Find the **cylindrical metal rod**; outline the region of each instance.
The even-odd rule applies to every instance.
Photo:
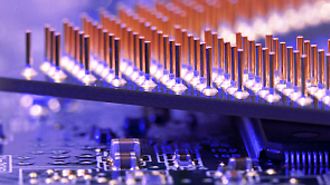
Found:
[[[317,45],[313,44],[312,46],[311,44],[311,66],[312,64],[311,73],[312,73],[311,76],[313,80],[313,84],[315,85],[319,82],[317,81],[318,69],[318,61],[317,63],[318,57],[318,49]]]
[[[224,56],[225,60],[224,63],[225,73],[228,74],[229,74],[229,72],[231,64],[231,49],[230,42],[226,42],[225,45],[225,58]]]
[[[302,36],[297,36],[296,39],[296,50],[297,50],[301,53],[305,52],[303,51],[303,47],[304,37]]]
[[[270,52],[269,55],[269,75],[268,73],[269,77],[269,88],[273,89],[274,87],[274,75],[276,59],[276,53],[274,52]]]
[[[263,53],[262,54],[263,58],[262,63],[262,86],[265,87],[267,86],[267,65],[269,62],[269,49],[267,48],[263,48],[262,51]]]
[[[261,43],[257,43],[256,46],[256,55],[257,59],[256,57],[255,72],[255,76],[261,77],[262,75],[262,60],[263,62],[262,58],[263,54],[262,56],[263,52],[262,54],[262,45]]]
[[[53,63],[54,63],[54,59],[55,57],[54,53],[55,45],[54,47],[55,43],[54,39],[55,35],[54,37],[55,32],[54,30],[50,30],[50,62]]]
[[[61,48],[60,49],[61,45],[60,41],[61,37],[59,33],[58,32],[55,36],[55,65],[58,69],[60,66],[60,58],[61,58],[60,54]]]
[[[230,77],[231,75],[231,80],[234,81],[236,80],[236,70],[235,68],[237,64],[237,48],[236,46],[232,46],[231,49],[231,72]]]
[[[119,38],[115,38],[114,41],[114,48],[115,64],[115,76],[118,77],[119,77],[120,73],[119,74],[120,70],[119,67],[120,69],[120,40]]]
[[[29,66],[31,65],[31,33],[30,31],[26,31],[25,38],[26,48],[25,46],[26,52],[25,50],[26,56],[26,65]]]
[[[138,33],[134,32],[133,33],[133,62],[135,67],[138,66],[138,48],[139,50],[138,43]]]
[[[210,87],[212,82],[212,47],[206,47],[206,74],[207,86]]]
[[[250,40],[252,41],[249,41],[249,49],[250,53],[249,58],[248,71],[252,73],[255,72],[256,64],[255,66],[256,62],[256,45],[254,40]]]
[[[330,53],[328,53],[326,54],[325,69],[325,77],[326,89],[328,89],[329,91],[330,87]]]
[[[174,74],[176,74],[176,78],[180,78],[181,76],[181,46],[180,44],[176,44],[175,47],[175,67],[176,71],[175,69],[176,73]]]
[[[294,59],[293,51],[293,47],[289,46],[291,47],[287,47],[287,63],[285,64],[286,66],[286,75],[285,77],[287,82],[291,82],[292,73],[292,69],[291,66],[293,65]]]
[[[114,34],[110,33],[108,36],[109,52],[109,59],[108,64],[111,69],[114,67]]]
[[[175,45],[174,47],[175,42],[174,40],[170,39],[169,44],[169,51],[170,59],[169,57],[170,62],[170,66],[169,67],[170,73],[172,73],[173,75],[174,71],[174,49]]]
[[[218,38],[218,55],[219,67],[222,69],[224,69],[225,53],[224,55],[225,51],[225,47],[224,40],[223,38]]]
[[[90,54],[90,38],[88,35],[84,37],[84,53],[85,61],[84,59],[85,65],[85,70],[88,74],[89,70]]]
[[[245,62],[243,61],[245,60],[244,57],[244,51],[242,49],[238,49],[237,54],[238,58],[237,63],[237,86],[238,90],[242,91],[243,89],[244,91],[243,86],[243,76],[244,70],[243,72],[244,67],[245,66],[243,66]]]
[[[284,42],[280,42],[280,47],[281,53],[280,51],[281,56],[279,60],[279,71],[278,69],[280,77],[282,79],[284,79],[286,77],[287,61],[287,52],[286,43]]]
[[[206,44],[205,42],[201,42],[200,45],[200,76],[204,77],[205,73],[205,52]]]
[[[144,50],[145,52],[144,47],[144,37],[140,36],[142,37],[139,37],[139,63],[140,61],[139,66],[139,70],[142,71],[144,70]]]
[[[197,71],[198,69],[198,53],[199,49],[198,51],[199,42],[199,38],[194,38],[194,53],[193,51],[194,55],[194,70]]]
[[[49,54],[48,56],[49,52],[49,27],[47,26],[45,26],[44,31],[44,60],[47,61],[49,60]]]
[[[164,51],[163,55],[165,56],[163,58],[164,62],[163,60],[164,69],[167,70],[168,70],[169,60],[169,39],[168,35],[164,35],[163,38],[163,51]]]
[[[108,46],[109,48],[108,39],[108,32],[107,30],[103,30],[103,37],[102,35],[103,39],[103,61],[106,61],[104,62],[108,61],[108,57],[109,57],[108,53],[109,51]]]
[[[145,71],[144,69],[145,74],[148,74],[149,76],[150,72],[150,66],[151,54],[150,41],[146,41],[144,42],[145,54]]]
[[[319,49],[321,50],[318,50],[319,55],[318,58],[318,84],[323,84],[324,67],[325,55],[325,53],[323,49]]]
[[[301,72],[301,88],[302,96],[307,96],[306,80],[306,76],[307,68],[306,70],[307,60],[308,58],[307,57],[304,53],[301,57],[301,62],[300,66],[301,70],[300,68]]]
[[[84,32],[81,31],[79,34],[79,60],[80,64],[82,64],[83,66],[84,62]]]
[[[300,63],[301,58],[300,56],[300,52],[299,50],[295,50],[294,53],[293,69],[293,82],[295,86],[298,86],[298,70],[301,70],[297,68],[299,67],[297,66],[299,66],[301,62]]]

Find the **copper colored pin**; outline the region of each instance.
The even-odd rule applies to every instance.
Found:
[[[120,71],[120,47],[121,47],[120,43],[121,43],[119,38],[115,38],[114,41],[114,52],[115,64],[114,68],[115,66],[114,72],[115,70],[115,76],[117,77],[121,77],[120,74],[121,76]]]
[[[293,82],[295,86],[298,86],[298,83],[299,69],[300,71],[299,67],[301,63],[300,61],[301,59],[300,55],[300,51],[298,50],[294,50],[293,54],[294,53],[293,69]]]
[[[260,77],[262,76],[262,60],[263,62],[262,57],[263,53],[262,52],[262,45],[261,43],[257,43],[256,46],[256,57],[257,57],[255,66],[256,66],[255,72],[255,76]]]
[[[181,76],[181,46],[180,44],[176,44],[175,47],[175,67],[176,71],[175,69],[176,73],[175,71],[176,78],[180,78]]]
[[[294,61],[293,47],[287,47],[287,62],[285,63],[286,73],[285,71],[286,77],[285,75],[286,81],[290,83],[292,78],[293,78],[292,68]]]
[[[311,45],[309,40],[305,40],[303,44],[303,53],[304,53],[306,58],[306,62],[304,63],[305,65],[306,72],[305,76],[306,80],[310,80],[311,75],[312,71],[311,69],[314,68],[310,65],[313,64],[309,61],[311,61]]]
[[[85,36],[84,39],[84,54],[85,60],[84,58],[85,65],[84,63],[85,70],[88,74],[89,70],[90,60],[90,38],[89,36]]]
[[[279,58],[280,53],[279,40],[278,38],[273,38],[273,44],[274,60],[274,70],[277,71],[279,70],[279,60],[280,56]]]
[[[79,34],[79,60],[80,64],[82,64],[83,66],[84,62],[84,32],[80,31]]]
[[[211,51],[212,49],[212,59],[211,61],[214,67],[219,68],[218,53],[218,36],[217,32],[212,32],[212,43],[211,47],[212,45]]]
[[[44,31],[44,40],[45,38],[44,43],[44,60],[47,61],[49,60],[49,27],[47,26],[45,26]]]
[[[155,44],[157,44],[157,47],[158,51],[157,49],[158,54],[157,54],[158,56],[158,60],[160,64],[161,60],[162,62],[164,57],[163,48],[163,33],[162,31],[158,31],[157,34],[157,41],[159,41]]]
[[[194,38],[194,52],[193,50],[194,58],[194,62],[193,67],[194,65],[194,70],[197,71],[199,70],[199,61],[198,63],[199,57],[198,58],[199,54],[198,56],[199,50],[199,45],[200,41],[199,38]]]
[[[111,69],[113,69],[114,65],[114,34],[110,33],[109,35],[108,33],[108,38],[109,50],[108,48],[109,53],[108,64]]]
[[[140,71],[144,71],[144,55],[145,51],[144,46],[144,37],[139,37],[139,69]]]
[[[280,56],[278,69],[281,80],[282,79],[286,77],[287,60],[287,52],[286,43],[284,42],[280,42]]]
[[[146,41],[144,42],[145,54],[145,68],[144,70],[145,74],[149,75],[150,73],[150,68],[151,54],[150,41]]]
[[[108,61],[108,56],[109,58],[108,53],[109,49],[108,46],[109,48],[108,39],[108,32],[107,30],[103,30],[103,37],[102,35],[103,41],[103,51],[102,49],[103,53],[103,58],[102,56],[103,61],[106,61],[104,62]]]
[[[296,41],[296,50],[300,51],[300,53],[304,53],[303,48],[304,37],[302,36],[297,36]]]
[[[170,38],[169,45],[169,49],[170,59],[169,57],[170,61],[170,64],[169,69],[171,74],[175,73],[174,72],[174,51],[175,47],[174,44],[175,46],[175,41],[171,39]]]
[[[250,53],[249,57],[248,70],[249,72],[254,73],[256,69],[256,45],[254,40],[250,41],[249,42],[249,49]]]
[[[200,45],[200,76],[204,77],[205,73],[205,66],[206,68],[205,63],[205,54],[206,44],[205,42],[201,42]]]
[[[243,62],[244,62],[243,66],[247,67],[250,63],[249,59],[250,57],[249,42],[247,37],[245,35],[243,38]],[[243,71],[245,70],[244,68]]]
[[[330,52],[330,39],[328,39],[328,52]]]
[[[310,62],[312,67],[311,74],[311,78],[314,80],[312,81],[314,85],[317,85],[318,83],[317,79],[318,69],[318,61],[317,63],[318,57],[318,49],[317,45],[313,45],[315,44],[311,45],[311,53]]]
[[[79,60],[79,28],[75,28],[74,31],[74,58],[76,61]]]
[[[237,76],[236,68],[237,62],[238,58],[237,60],[238,54],[237,55],[238,51],[238,50],[236,46],[232,46],[231,49],[231,75],[230,73],[231,77],[231,80],[234,81],[236,80]]]
[[[236,45],[238,49],[243,49],[242,46],[243,46],[242,41],[242,35],[239,31],[237,34],[236,32]]]
[[[26,65],[29,66],[30,66],[32,62],[31,53],[31,33],[30,31],[26,31],[25,38],[26,48],[25,46],[26,52],[25,50],[26,56]]]
[[[303,95],[303,96],[307,96],[306,80],[306,74],[307,70],[306,69],[307,61],[307,57],[304,53],[301,57],[300,63],[301,62],[300,66],[301,76],[300,75],[301,79],[300,81],[301,85],[301,91]]]
[[[242,49],[238,49],[237,51],[238,53],[237,58],[238,56],[237,65],[237,86],[238,90],[242,91],[244,90],[243,81],[243,76],[244,70],[243,72],[244,66],[244,51]]]
[[[50,35],[49,33],[50,37],[50,62],[53,63],[54,63],[55,55],[54,53],[56,52],[54,52],[55,48],[55,32],[54,30],[50,30]]]
[[[163,54],[164,56],[163,60],[164,58],[163,62],[164,68],[166,70],[168,70],[169,64],[170,66],[169,61],[169,37],[168,35],[164,35],[163,38],[163,52],[164,50]]]
[[[325,53],[323,49],[319,49],[321,50],[318,50],[318,82],[319,84],[323,84],[324,82],[323,78],[324,76],[324,65],[325,57]]]
[[[267,47],[271,53],[272,50],[273,52],[273,35],[270,34],[266,35],[265,42],[266,49]]]
[[[330,87],[330,55],[328,52],[326,55],[325,67],[324,71],[325,69],[325,79],[326,89],[328,89],[329,91]]]
[[[221,69],[224,69],[225,57],[225,48],[224,39],[222,38],[218,38],[218,58],[219,64],[218,64]]]
[[[230,71],[229,71],[231,67],[231,49],[230,42],[226,42],[225,45],[225,59],[224,66],[225,72],[226,74],[230,74]]]
[[[134,66],[137,67],[139,62],[139,58],[138,55],[139,51],[138,38],[138,33],[134,32],[133,35],[133,58]]]
[[[207,87],[211,87],[212,81],[212,47],[206,47],[206,77]]]
[[[60,49],[61,45],[60,41],[61,37],[59,33],[58,32],[55,36],[55,65],[58,69],[60,65],[60,61],[61,55],[60,56],[61,47]]]
[[[273,89],[275,84],[274,79],[275,64],[276,56],[275,52],[270,52],[269,55],[269,73],[268,71],[269,75],[268,73],[269,78],[268,76],[269,81],[268,84],[269,84],[269,88]]]
[[[194,53],[193,54],[194,46],[194,38],[192,34],[189,34],[188,37],[188,65],[191,66],[193,65],[193,61],[194,55],[193,57]]]
[[[263,54],[262,67],[262,86],[264,87],[268,86],[267,81],[268,77],[267,79],[267,66],[269,63],[269,49],[267,48],[263,48],[262,50]]]

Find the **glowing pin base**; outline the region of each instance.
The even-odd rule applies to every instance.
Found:
[[[190,83],[195,89],[197,86],[200,82],[200,77],[198,71],[194,71],[194,75],[192,81],[191,79]]]
[[[296,89],[289,95],[291,96],[289,96],[292,101],[297,101],[301,96],[302,98],[302,93],[297,89]]]
[[[221,84],[226,78],[222,71],[220,71],[217,76],[214,80],[214,84],[215,83],[217,87],[220,87]]]
[[[99,75],[101,74],[106,67],[104,63],[103,62],[99,62],[95,67],[94,72]]]
[[[26,80],[30,80],[36,76],[37,74],[36,70],[35,70],[30,66],[26,66],[22,72],[21,74]]]
[[[77,77],[80,71],[83,70],[83,66],[80,64],[76,64],[73,69],[72,68],[71,74]]]
[[[139,74],[139,75],[134,82],[138,85],[140,86],[144,83],[145,79],[145,77],[144,73],[140,71]]]
[[[250,89],[252,89],[252,88],[255,84],[256,83],[254,78],[249,78],[245,81],[244,85],[246,85],[244,86]]]
[[[268,89],[264,87],[264,88],[261,89],[257,92],[258,96],[264,99],[265,99],[268,94],[269,94],[269,90]]]
[[[116,87],[116,88],[124,86],[126,84],[126,80],[123,79],[123,78],[116,76],[111,82],[112,86]]]
[[[166,84],[166,82],[170,79],[170,75],[168,71],[166,70],[164,70],[162,78],[161,77],[160,82],[164,84],[165,86]]]
[[[204,77],[200,77],[199,79],[199,83],[196,87],[197,90],[201,92],[203,92],[203,88],[204,89],[207,87],[206,80]]]
[[[275,92],[273,91],[275,90],[269,90],[269,92],[264,98],[267,102],[271,103],[275,103],[281,100],[281,96]]]
[[[313,95],[319,90],[319,87],[316,85],[311,84],[308,88],[307,88],[309,93]]]
[[[162,78],[163,74],[163,69],[162,68],[158,68],[154,75],[154,77],[158,80],[160,80]]]
[[[65,68],[66,70],[71,72],[76,64],[76,62],[72,60],[68,59],[67,64],[66,63]]]
[[[93,84],[96,80],[96,79],[93,75],[88,72],[90,71],[85,71],[85,74],[83,78],[82,77],[82,81],[85,85],[89,85]]]
[[[203,89],[202,93],[206,96],[215,96],[218,92],[218,90],[217,89],[213,87],[207,86],[207,87]]]
[[[175,80],[174,74],[170,73],[169,75],[169,79],[166,83],[166,87],[170,89],[176,84],[176,78]]]
[[[313,103],[313,99],[311,97],[307,96],[303,96],[299,97],[296,101],[296,103],[297,103],[301,106],[307,106]]]
[[[315,96],[318,100],[322,100],[322,99],[326,94],[326,89],[325,89],[321,87],[322,88],[320,88],[312,95]]]
[[[104,79],[107,83],[111,84],[112,82],[115,78],[115,77],[114,73],[112,69],[110,69],[108,70],[108,74]]]
[[[240,89],[237,88],[235,92],[232,94],[235,98],[240,100],[248,98],[249,94],[247,91]]]
[[[283,80],[279,80],[275,87],[276,87],[276,89],[281,92],[282,92],[285,87],[286,89],[286,85],[287,86],[285,81]]]
[[[290,97],[291,95],[294,91],[294,89],[290,86],[288,85],[281,91],[285,96]]]
[[[95,71],[97,67],[99,64],[99,63],[95,58],[91,58],[90,62],[91,60],[90,65],[90,69],[91,71]]]
[[[192,69],[188,69],[188,70],[185,76],[184,75],[184,80],[188,83],[190,83],[193,79],[195,76],[194,75],[194,71]]]
[[[327,95],[325,95],[322,99],[322,101],[325,105],[330,106],[330,95],[328,92]]]
[[[152,91],[157,85],[148,74],[146,74],[145,79],[141,86],[145,91]]]
[[[65,68],[66,70],[66,67],[70,61],[70,60],[68,56],[64,56],[61,58],[61,62],[60,63],[61,67]]]
[[[57,69],[53,64],[47,72],[46,75],[47,75],[52,78],[53,75],[54,77],[54,75],[57,70]]]
[[[101,74],[99,74],[104,80],[109,74],[110,72],[111,74],[111,70],[107,67],[105,65],[103,72],[102,70]]]
[[[52,66],[50,62],[46,61],[42,63],[40,67],[40,69],[43,73],[47,74],[47,73],[50,69]]]
[[[67,76],[61,69],[57,68],[55,72],[51,77],[54,81],[56,83],[60,83],[64,81],[67,77]]]
[[[179,95],[183,93],[187,90],[187,87],[183,84],[181,79],[180,78],[176,78],[175,82],[176,80],[176,82],[171,88],[172,92],[173,90],[175,94]]]
[[[133,66],[129,65],[127,65],[126,70],[122,72],[127,76],[131,76],[133,74],[134,70],[135,70]]]
[[[158,70],[158,65],[154,63],[154,65],[153,63],[150,67],[150,74],[152,75],[156,74],[156,73]]]
[[[129,78],[133,81],[134,81],[139,78],[140,72],[138,69],[134,69],[131,75],[129,75]]]
[[[228,94],[233,95],[234,95],[234,93],[239,89],[236,87],[236,83],[233,81],[231,81],[230,86],[225,90]]]

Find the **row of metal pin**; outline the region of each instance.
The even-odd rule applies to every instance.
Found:
[[[83,32],[66,22],[64,24],[64,41],[66,56],[61,59],[54,54],[54,50],[59,50],[60,44],[56,45],[54,34],[49,26],[45,28],[45,45],[46,49],[45,56],[47,62],[40,68],[48,74],[59,74],[60,69],[59,65],[76,76],[86,84],[92,84],[96,79],[93,74],[97,74],[115,87],[119,87],[125,84],[121,72],[146,90],[150,91],[157,86],[153,78],[161,82],[176,93],[181,95],[187,88],[185,84],[189,84],[207,96],[213,96],[217,94],[219,88],[239,99],[247,98],[249,94],[246,88],[250,89],[262,98],[270,102],[275,102],[281,99],[280,93],[284,94],[301,105],[307,105],[313,102],[309,94],[328,104],[330,100],[328,94],[329,84],[329,56],[324,62],[324,50],[317,50],[317,46],[311,45],[309,41],[304,41],[302,37],[297,37],[297,46],[295,50],[270,35],[266,36],[264,49],[261,44],[250,41],[239,33],[236,34],[236,46],[232,46],[230,42],[224,42],[224,38],[219,38],[217,33],[209,29],[205,31],[203,40],[190,34],[187,30],[176,27],[174,37],[164,34],[149,23],[145,22],[141,25],[144,35],[140,35],[133,29],[124,24],[116,18],[113,18],[102,12],[101,17],[102,26],[97,24],[87,17],[83,17]],[[48,75],[60,81],[64,79]],[[49,70],[45,69],[49,63]]]

